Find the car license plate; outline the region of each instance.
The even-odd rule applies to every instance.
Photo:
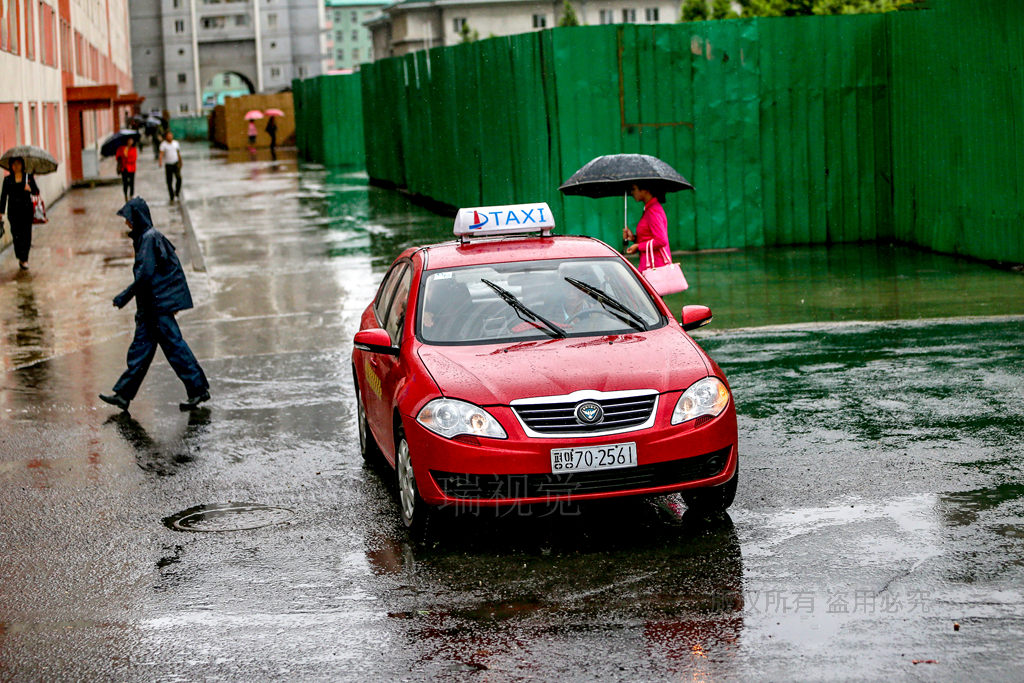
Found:
[[[637,454],[635,442],[622,443],[576,448],[551,449],[551,467],[553,473],[561,473],[635,467],[637,466]]]

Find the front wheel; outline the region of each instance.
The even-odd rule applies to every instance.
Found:
[[[727,482],[719,486],[686,490],[680,493],[689,510],[701,515],[712,515],[724,513],[734,501],[737,488],[739,472],[737,463],[737,469],[732,478]]]
[[[360,452],[365,462],[370,462],[380,455],[381,451],[369,427],[360,388],[357,381],[355,385],[355,390],[357,405],[357,424]]]
[[[422,499],[418,492],[409,446],[403,429],[399,426],[396,436],[396,448],[395,465],[399,507],[403,524],[406,528],[412,531],[423,531],[427,524],[430,511],[427,505]]]

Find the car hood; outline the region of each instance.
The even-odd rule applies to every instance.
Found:
[[[682,390],[709,373],[703,353],[691,339],[677,327],[670,324],[660,329],[642,333],[582,338],[555,339],[507,344],[476,346],[419,346],[418,355],[445,396],[462,399],[481,405],[507,405],[514,399],[568,394],[578,390],[610,391],[652,389],[659,391]]]

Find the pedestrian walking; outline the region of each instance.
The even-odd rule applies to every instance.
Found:
[[[626,254],[640,253],[640,261],[639,268],[641,272],[650,267],[660,267],[669,263],[670,259],[666,260],[666,254],[670,254],[667,225],[667,217],[663,208],[664,194],[657,195],[641,184],[632,184],[630,193],[634,200],[644,204],[644,212],[637,225],[635,233],[627,227],[623,227],[623,237],[627,242],[636,240],[626,248]],[[652,249],[654,263],[648,263],[648,242]]]
[[[276,147],[276,135],[278,128],[274,116],[270,116],[265,129],[270,138],[270,148],[272,153]]]
[[[123,191],[126,203],[134,196],[134,186],[138,154],[138,149],[135,145],[135,139],[132,137],[127,137],[124,145],[118,149],[115,155],[122,180]]]
[[[165,134],[165,139],[160,144],[158,165],[163,165],[165,169],[165,175],[168,192],[170,197],[169,201],[173,202],[176,197],[180,196],[182,159],[180,149],[180,144],[175,140],[172,132],[168,130]]]
[[[258,134],[257,128],[253,120],[248,121],[248,129],[247,133],[250,146],[255,146],[256,139]]]
[[[111,394],[99,394],[102,400],[126,411],[137,393],[159,346],[178,377],[185,385],[188,399],[178,405],[183,410],[189,410],[210,399],[208,379],[182,336],[174,316],[176,312],[191,308],[193,304],[186,278],[171,242],[153,226],[148,205],[142,197],[136,197],[125,204],[117,213],[125,219],[135,251],[134,282],[113,299],[114,306],[121,309],[134,297],[137,305],[135,334],[127,353],[127,369],[116,383]]]
[[[6,211],[11,227],[14,250],[21,270],[28,270],[28,263],[31,246],[34,211],[33,196],[40,193],[32,174],[26,172],[24,159],[20,157],[10,158],[9,173],[4,178],[0,195],[0,236],[3,236],[3,217]]]

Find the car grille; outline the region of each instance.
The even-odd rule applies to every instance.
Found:
[[[709,478],[721,473],[727,464],[731,446],[703,455],[666,462],[619,469],[556,474],[552,473],[534,474],[472,474],[431,471],[432,475],[447,498],[502,500],[500,499],[569,497],[580,494],[624,491],[670,485]]]
[[[600,404],[604,412],[604,418],[596,424],[582,424],[576,419],[575,410],[580,401],[512,405],[514,410],[526,427],[540,434],[581,434],[597,432],[621,431],[644,424],[650,418],[656,404],[658,394],[652,393],[645,395],[613,398],[597,399],[596,403]]]

